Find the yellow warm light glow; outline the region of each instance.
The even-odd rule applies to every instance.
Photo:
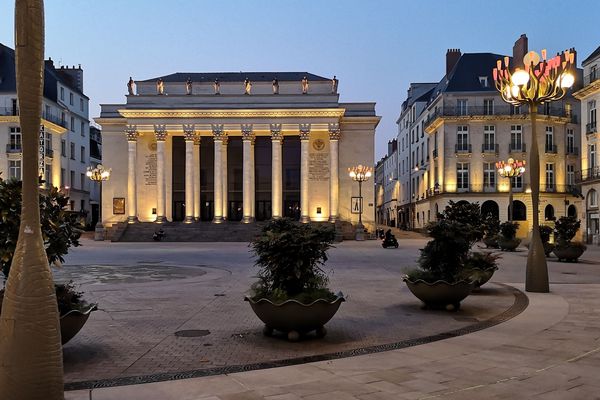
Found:
[[[529,79],[529,74],[525,71],[520,69],[516,69],[516,71],[512,74],[511,78],[511,82],[513,85],[522,86],[528,83]]]
[[[560,86],[563,88],[569,88],[573,86],[575,79],[573,75],[569,72],[566,72],[561,75],[560,80]]]
[[[520,90],[519,86],[513,85],[511,88],[511,96],[515,98],[519,97]]]

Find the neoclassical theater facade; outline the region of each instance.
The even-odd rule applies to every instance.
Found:
[[[375,113],[375,103],[339,103],[338,80],[305,73],[178,73],[144,81],[129,81],[126,104],[103,104],[97,122],[102,126],[103,146],[103,165],[113,170],[110,179],[102,185],[102,219],[106,226],[125,221],[155,222],[176,221],[191,223],[238,221],[247,223],[281,217],[289,217],[302,221],[358,221],[357,205],[358,185],[348,177],[348,167],[360,164],[372,166],[374,162],[374,133],[380,118]],[[373,184],[366,184],[362,188],[363,221],[368,228],[374,223]]]

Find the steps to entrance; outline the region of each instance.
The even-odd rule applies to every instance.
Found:
[[[146,222],[142,223],[128,224],[118,241],[127,242],[148,242],[153,241],[153,234],[162,228],[165,235],[162,241],[167,242],[248,242],[254,239],[260,232],[265,223],[258,223],[244,224],[240,222],[225,222],[220,224],[216,224],[209,222],[201,222],[189,224],[178,222],[171,222],[160,224]]]

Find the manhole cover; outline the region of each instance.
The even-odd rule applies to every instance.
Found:
[[[206,336],[210,334],[210,330],[183,330],[175,332],[175,336],[180,337],[201,337]]]

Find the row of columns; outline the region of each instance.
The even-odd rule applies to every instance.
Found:
[[[185,148],[185,222],[189,223],[200,219],[201,206],[200,197],[200,136],[196,135],[193,125],[183,125]],[[228,205],[227,192],[227,134],[221,125],[215,123],[212,127],[214,143],[214,223],[222,223],[227,217]],[[248,223],[255,219],[255,169],[254,148],[255,138],[251,124],[243,124],[241,128],[243,147],[243,222]],[[271,124],[272,156],[272,180],[271,201],[272,219],[283,218],[282,146],[283,138],[280,124]],[[156,223],[166,222],[165,142],[167,137],[166,125],[154,125],[154,132],[156,143],[157,168],[156,175],[157,182]],[[330,211],[329,222],[336,222],[338,215],[339,191],[339,148],[340,130],[338,124],[329,124],[330,155],[329,205]],[[132,223],[137,222],[137,141],[139,134],[135,126],[128,126],[125,131],[128,144],[128,222]],[[300,124],[301,155],[300,166],[301,173],[300,190],[301,222],[310,222],[308,185],[310,124]]]

